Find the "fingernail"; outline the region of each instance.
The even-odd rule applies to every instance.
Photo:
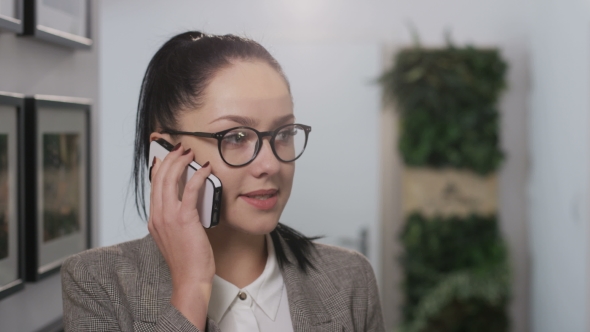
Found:
[[[154,156],[151,167],[149,168],[149,172],[148,177],[150,182],[151,182],[152,172],[154,165],[155,167],[156,161],[157,160],[155,156]]]
[[[209,166],[209,161],[208,161],[204,164],[203,164],[202,168],[203,166],[203,168]]]
[[[186,150],[185,150],[182,155],[187,155],[189,152],[190,154],[191,148],[190,148]]]
[[[172,151],[176,151],[177,150],[181,147],[181,143],[178,143],[173,149]]]

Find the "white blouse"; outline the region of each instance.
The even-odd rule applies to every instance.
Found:
[[[212,292],[208,310],[208,316],[215,321],[222,332],[238,332],[247,331],[272,332],[281,331],[292,332],[293,328],[290,315],[287,294],[283,279],[277,261],[271,237],[267,234],[266,239],[268,255],[264,271],[254,282],[242,289],[215,275],[213,281]]]

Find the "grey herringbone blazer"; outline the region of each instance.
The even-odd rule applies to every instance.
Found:
[[[198,331],[170,302],[172,290],[170,271],[164,259],[150,235],[142,239],[102,248],[92,249],[71,257],[62,265],[62,283],[64,307],[64,323],[66,331]],[[305,274],[293,265],[286,265],[282,271],[287,292],[294,331],[384,331],[382,315],[374,273],[368,261],[360,254],[332,246],[317,244],[311,259],[316,268]],[[207,331],[220,331],[215,322],[209,318]],[[283,243],[288,259],[296,262],[287,246]]]

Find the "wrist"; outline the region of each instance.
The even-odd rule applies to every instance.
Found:
[[[204,298],[208,301],[210,297],[212,288],[212,282],[203,282],[179,283],[175,284],[173,281],[173,288],[172,295],[183,295],[187,297],[198,298]]]
[[[175,273],[171,273],[171,276],[173,289],[184,289],[188,291],[197,291],[198,289],[205,290],[212,287],[214,273],[210,274],[208,273],[204,274],[202,273],[185,273],[179,274]]]
[[[200,330],[204,331],[207,317],[208,306],[211,295],[212,283],[196,283],[186,284],[177,286],[173,285],[173,289],[170,303],[190,321],[194,325]]]

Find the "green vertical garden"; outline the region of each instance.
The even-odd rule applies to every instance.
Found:
[[[499,97],[506,85],[505,78],[507,67],[498,50],[448,46],[440,49],[411,48],[403,50],[395,56],[393,68],[381,76],[380,81],[387,97],[394,101],[400,113],[400,134],[398,147],[406,167],[424,167],[436,169],[452,168],[487,176],[497,171],[504,157],[499,145],[499,115],[497,107]],[[401,262],[404,272],[403,292],[404,296],[403,319],[398,331],[409,332],[489,332],[509,331],[509,324],[507,309],[510,298],[510,278],[507,248],[500,232],[496,214],[442,215],[428,217],[417,211],[407,214],[401,238],[404,250]]]

